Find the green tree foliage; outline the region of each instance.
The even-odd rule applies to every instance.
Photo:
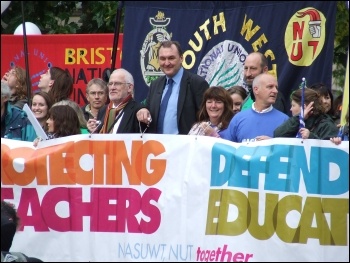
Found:
[[[80,21],[81,25],[80,32],[83,33],[114,33],[116,20],[116,14],[118,6],[118,1],[86,1],[82,3],[82,12]],[[123,32],[123,13],[122,13],[120,29],[120,32]]]
[[[346,1],[338,1],[337,4],[336,22],[335,33],[334,56],[333,61],[334,65],[333,74],[334,84],[342,88],[344,87],[345,79],[346,67],[348,54],[349,44],[349,9],[348,5]]]
[[[42,33],[43,34],[70,34],[77,33],[79,26],[76,22],[69,22],[70,16],[75,13],[77,9],[76,5],[77,1],[25,1],[11,1],[10,5],[6,11],[2,14],[1,18],[2,22],[2,34],[12,34],[19,25],[23,23],[22,10],[25,22],[31,22],[38,26]],[[3,23],[5,23],[7,27],[4,27]],[[23,11],[22,8],[22,2],[23,4]]]
[[[31,22],[37,25],[43,34],[72,34],[79,33],[83,34],[94,33],[114,33],[115,27],[116,13],[118,5],[118,1],[86,1],[82,2],[78,1],[27,1],[23,3],[23,8],[24,20],[27,22]],[[1,34],[12,34],[19,25],[23,23],[22,12],[22,1],[11,1],[11,3],[7,10],[1,16],[2,23]],[[78,17],[78,19],[72,20],[71,17]],[[122,33],[123,25],[121,25],[120,29]],[[123,16],[121,20],[123,22]]]
[[[36,24],[40,29],[43,34],[72,34],[79,33],[83,34],[96,33],[114,33],[115,30],[116,16],[119,1],[25,1],[11,1],[10,5],[1,16],[2,23],[1,34],[12,34],[19,25],[23,23],[22,12],[22,2],[23,4],[23,9],[24,21]],[[346,1],[338,1],[337,6],[335,36],[334,59],[334,69],[333,74],[334,84],[341,88],[344,86],[347,57],[349,45],[349,9]],[[123,20],[124,12],[122,12],[120,32],[123,32]],[[71,17],[78,17],[78,19],[72,21]]]

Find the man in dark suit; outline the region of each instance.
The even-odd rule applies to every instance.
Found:
[[[188,134],[192,126],[197,120],[197,114],[202,102],[204,92],[210,87],[205,79],[182,68],[183,54],[180,44],[176,41],[163,41],[158,50],[158,59],[161,70],[165,73],[165,76],[160,77],[151,83],[147,97],[145,101],[145,107],[137,112],[137,117],[139,121],[149,125],[148,132],[152,133],[171,134]],[[168,96],[167,106],[163,106],[165,101]]]
[[[110,103],[100,109],[97,118],[91,119],[87,122],[87,128],[92,133],[139,133],[141,128],[145,129],[145,123],[140,126],[135,114],[142,106],[141,104],[135,101],[133,97],[134,87],[134,80],[130,72],[124,69],[120,68],[113,71],[107,84],[108,88]],[[97,120],[103,120],[103,122],[99,124]]]

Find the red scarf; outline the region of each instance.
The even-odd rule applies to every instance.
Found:
[[[118,115],[127,104],[132,98],[132,95],[130,94],[116,107],[118,108],[113,108],[113,102],[111,101],[108,106],[106,112],[104,119],[104,123],[102,128],[100,131],[100,133],[108,133],[109,130],[110,130],[109,134],[113,132],[113,128],[110,127],[115,124],[115,120]]]

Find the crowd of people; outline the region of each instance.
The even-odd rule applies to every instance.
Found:
[[[206,80],[182,68],[183,52],[178,41],[163,41],[158,50],[158,61],[164,75],[151,83],[145,103],[136,102],[133,97],[134,91],[134,80],[132,74],[124,69],[116,69],[110,76],[108,83],[99,78],[90,80],[86,88],[86,98],[88,103],[82,107],[70,99],[73,89],[73,80],[68,72],[58,67],[51,67],[41,77],[38,85],[39,91],[32,96],[32,112],[49,138],[88,133],[142,133],[207,135],[238,142],[261,140],[276,137],[294,137],[298,134],[302,134],[301,138],[328,139],[336,143],[348,138],[348,122],[343,128],[340,124],[341,98],[337,98],[337,104],[333,106],[333,96],[331,90],[322,83],[316,83],[305,89],[304,105],[301,105],[301,88],[291,93],[291,117],[288,116],[284,95],[279,92],[277,78],[268,73],[268,65],[266,57],[258,52],[252,52],[246,58],[244,66],[244,81],[248,88],[246,91],[242,86],[234,86],[228,89],[218,86],[210,87]],[[28,103],[28,89],[26,81],[26,70],[17,66],[7,72],[2,78],[1,95],[1,137],[20,140],[39,142],[33,126],[22,109],[25,103]],[[300,110],[303,106],[305,126],[300,128]]]
[[[286,109],[285,99],[279,89],[276,77],[268,73],[266,57],[258,52],[253,52],[247,56],[244,67],[244,81],[248,88],[246,91],[242,86],[234,86],[228,89],[220,86],[210,86],[205,79],[182,68],[183,52],[178,41],[165,41],[160,44],[158,51],[159,65],[164,75],[151,83],[145,103],[140,103],[134,100],[134,79],[131,73],[122,68],[114,70],[110,76],[108,83],[98,77],[89,81],[86,88],[87,104],[81,107],[70,99],[73,91],[73,79],[67,71],[57,67],[51,67],[40,78],[38,86],[40,91],[32,95],[31,110],[49,139],[87,133],[143,133],[197,135],[210,136],[237,142],[250,142],[279,137],[298,137],[308,139],[330,140],[336,145],[349,140],[349,110],[341,107],[341,99],[334,105],[332,91],[322,83],[317,83],[303,89],[297,89],[290,94],[291,109]],[[1,82],[1,138],[30,141],[36,146],[43,139],[37,137],[35,130],[22,107],[28,102],[28,96],[25,70],[17,66],[4,75]],[[18,225],[18,219],[14,210],[6,202],[2,202],[1,210],[2,228],[1,235],[2,257],[10,257],[9,250]],[[346,110],[346,125],[341,125],[339,121],[341,110]],[[303,117],[304,125],[300,126],[300,117]],[[28,259],[27,255],[16,255]],[[33,262],[41,260],[32,258]]]
[[[330,140],[336,144],[348,139],[348,118],[346,125],[341,126],[340,120],[342,96],[337,97],[335,103],[330,89],[322,83],[316,83],[302,90],[297,88],[290,96],[291,108],[286,110],[286,100],[279,90],[276,77],[268,73],[268,63],[266,58],[261,52],[253,52],[247,55],[243,70],[243,78],[248,90],[240,86],[234,86],[228,89],[218,86],[210,86],[205,79],[183,68],[183,51],[178,41],[165,41],[160,44],[158,51],[158,63],[164,75],[151,83],[147,97],[142,104],[134,100],[134,80],[131,73],[122,68],[114,70],[110,76],[108,83],[99,78],[94,78],[89,81],[86,88],[86,96],[87,104],[81,107],[70,99],[73,91],[73,79],[68,72],[58,67],[51,67],[41,76],[38,85],[39,91],[33,95],[31,109],[49,139],[78,134],[95,133],[142,133],[203,135],[216,137],[236,142],[252,142],[277,137],[297,137],[315,139]],[[42,139],[37,137],[33,126],[22,109],[24,104],[28,102],[26,71],[17,65],[4,75],[1,82],[1,137],[26,141],[33,141],[36,146]],[[304,126],[300,128],[301,108],[303,108],[303,116]]]

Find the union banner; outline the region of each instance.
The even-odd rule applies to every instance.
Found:
[[[74,84],[74,91],[71,98],[81,106],[88,102],[85,97],[86,84],[93,78],[103,78],[107,70],[111,68],[111,64],[113,44],[113,34],[52,34],[48,35],[27,35],[29,73],[32,84],[32,93],[38,91],[38,85],[41,75],[47,71],[52,66],[59,67],[70,72],[73,78]],[[1,76],[3,76],[7,70],[15,66],[26,68],[23,36],[17,35],[1,35]],[[115,68],[119,68],[121,64],[123,34],[120,34],[118,44]]]
[[[163,74],[160,69],[157,60],[157,50],[160,42],[169,39],[179,41],[184,52],[183,67],[205,78],[211,86],[218,85],[227,88],[234,85],[243,85],[243,67],[247,54],[256,51],[263,53],[268,59],[269,71],[278,78],[279,88],[288,103],[291,91],[298,88],[304,77],[309,85],[318,82],[324,82],[330,89],[332,82],[332,68],[335,26],[336,2],[306,1],[196,1],[125,1],[125,17],[123,55],[122,66],[133,73],[135,81],[135,99],[141,101],[146,97],[150,82]]]

